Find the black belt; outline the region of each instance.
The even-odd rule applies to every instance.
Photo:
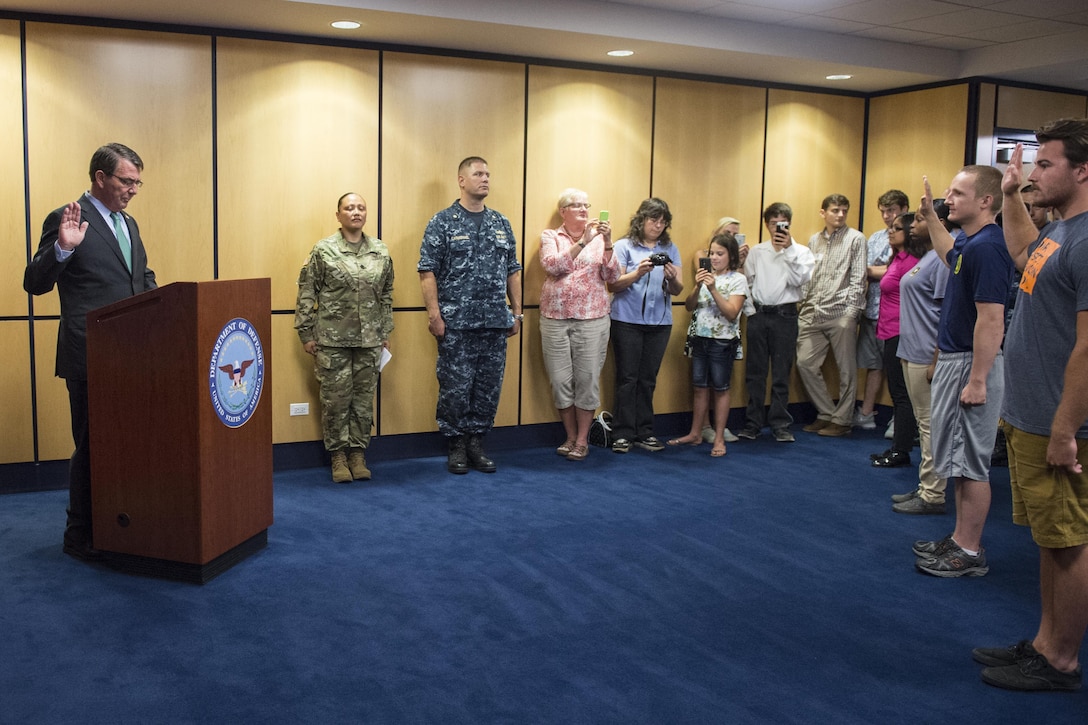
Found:
[[[761,312],[776,313],[780,311],[788,310],[793,312],[797,312],[797,303],[788,303],[776,305],[764,305],[757,302],[755,305],[757,312]]]

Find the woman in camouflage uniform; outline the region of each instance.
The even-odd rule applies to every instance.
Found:
[[[315,373],[319,382],[324,443],[331,456],[333,481],[339,483],[371,479],[364,453],[369,444],[380,357],[393,328],[392,313],[393,265],[388,250],[381,241],[362,232],[367,216],[366,201],[356,194],[350,193],[339,198],[336,216],[341,225],[338,232],[317,242],[300,274],[295,323],[304,350],[315,357]]]

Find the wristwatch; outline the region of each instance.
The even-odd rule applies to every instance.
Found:
[[[523,321],[525,315],[521,314],[515,314],[513,316],[516,321]]]

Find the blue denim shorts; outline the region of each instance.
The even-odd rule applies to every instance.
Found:
[[[719,339],[695,336],[691,338],[692,348],[692,372],[693,386],[697,388],[711,387],[718,392],[729,390],[733,367],[739,339]]]

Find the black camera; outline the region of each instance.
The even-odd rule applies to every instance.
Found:
[[[671,261],[668,255],[663,252],[658,252],[650,255],[649,260],[653,266],[663,266],[667,264]]]

